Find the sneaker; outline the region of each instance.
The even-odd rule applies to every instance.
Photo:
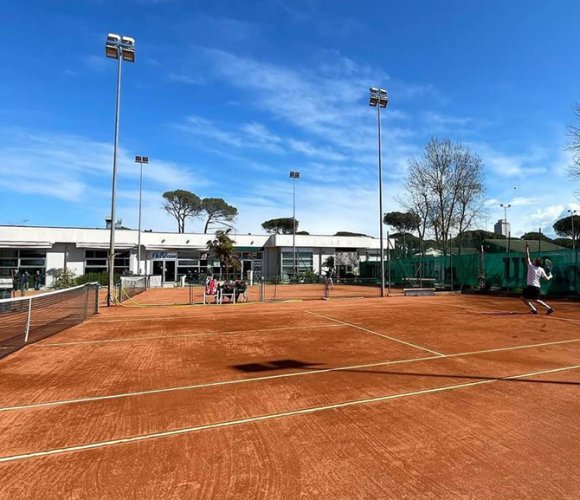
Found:
[[[547,313],[548,315],[554,313],[555,310],[551,307],[547,309]]]
[[[539,312],[535,309],[533,309],[530,311],[530,315],[531,314],[537,315],[538,313]]]

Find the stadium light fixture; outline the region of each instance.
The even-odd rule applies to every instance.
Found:
[[[140,163],[140,176],[139,199],[138,222],[138,274],[141,275],[141,218],[142,196],[143,172],[143,164],[149,164],[149,157],[145,156],[135,156],[135,163]]]
[[[294,278],[297,279],[297,273],[296,250],[295,237],[296,235],[296,219],[295,214],[296,200],[295,191],[296,185],[296,181],[300,176],[300,172],[296,171],[291,171],[289,175],[293,180],[293,270]]]
[[[122,60],[129,62],[135,62],[135,41],[133,38],[112,33],[108,33],[105,45],[105,53],[107,58],[117,59],[117,78],[114,139],[113,160],[112,190],[111,203],[111,217],[110,238],[108,280],[107,307],[112,305],[112,295],[114,287],[115,242],[116,190],[117,165],[118,151],[119,127],[120,105],[121,81],[121,76]]]
[[[380,110],[387,107],[389,101],[387,91],[383,89],[373,87],[369,89],[369,106],[377,108],[378,138],[378,165],[379,203],[379,213],[380,257],[381,281],[381,297],[385,297],[385,274],[384,253],[383,230],[383,214],[382,191],[382,165],[381,142],[381,115]]]

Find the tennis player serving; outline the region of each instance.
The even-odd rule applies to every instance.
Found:
[[[553,278],[550,270],[548,275],[542,267],[542,258],[536,258],[532,261],[530,258],[529,245],[526,241],[527,271],[527,285],[523,292],[521,299],[530,309],[530,314],[538,314],[538,310],[534,306],[533,301],[545,308],[547,314],[552,314],[555,310],[545,302],[539,299],[540,293],[541,279],[550,280]]]

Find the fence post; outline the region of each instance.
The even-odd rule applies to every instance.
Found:
[[[95,313],[98,314],[100,313],[99,306],[99,298],[101,285],[98,282],[95,286],[96,291],[95,300]]]
[[[26,344],[28,343],[30,327],[31,319],[32,299],[32,297],[28,299],[28,312],[26,324],[25,335],[24,343]]]

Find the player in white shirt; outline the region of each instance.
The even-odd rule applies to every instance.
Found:
[[[530,258],[529,246],[526,241],[527,271],[527,285],[523,292],[521,299],[530,309],[530,314],[539,314],[535,306],[534,308],[533,301],[545,308],[547,314],[552,314],[555,310],[545,302],[539,299],[540,295],[541,279],[550,280],[553,278],[552,274],[547,275],[542,266],[542,259],[536,258],[533,262]]]

